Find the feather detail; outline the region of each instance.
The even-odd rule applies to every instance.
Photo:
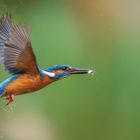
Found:
[[[0,19],[0,63],[8,73],[14,74],[18,72],[24,72],[32,74],[38,74],[39,72],[38,67],[36,63],[36,59],[34,53],[32,49],[31,43],[29,37],[28,29],[27,26],[19,25],[13,25],[12,23],[11,16],[7,14],[1,18]],[[30,68],[30,65],[32,65],[32,68]]]
[[[20,75],[18,74],[16,74],[11,77],[7,79],[0,84],[0,97],[3,96],[5,89],[8,85],[9,84],[13,81],[17,79]]]

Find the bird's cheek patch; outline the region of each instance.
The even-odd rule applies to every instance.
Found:
[[[64,72],[65,71],[59,70],[52,72],[56,74],[54,75],[58,75]]]

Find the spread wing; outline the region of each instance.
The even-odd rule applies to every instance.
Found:
[[[0,18],[0,63],[8,73],[13,74],[20,72],[23,72],[33,74],[38,74],[39,72],[34,53],[32,49],[31,43],[29,37],[28,29],[26,26],[18,25],[13,25],[10,15],[6,15]]]

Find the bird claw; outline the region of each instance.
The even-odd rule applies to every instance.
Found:
[[[5,104],[8,105],[10,104],[13,103],[14,99],[15,96],[13,94],[11,95],[6,96],[6,100],[9,101]]]

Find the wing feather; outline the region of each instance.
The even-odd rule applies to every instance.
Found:
[[[29,38],[29,34],[27,26],[19,25],[13,25],[11,18],[11,16],[7,14],[7,15],[4,16],[0,18],[0,63],[8,73],[14,74],[18,72],[23,72],[33,74],[38,74],[39,72],[34,53],[32,49],[32,47],[31,42]]]

